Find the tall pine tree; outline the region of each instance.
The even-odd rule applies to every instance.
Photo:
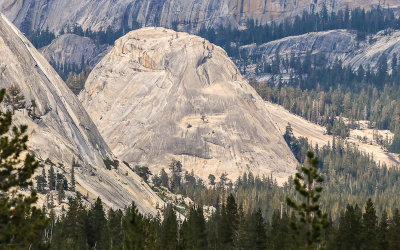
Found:
[[[318,202],[321,196],[322,188],[319,184],[323,182],[323,179],[318,172],[319,159],[315,157],[313,152],[309,151],[307,154],[307,166],[301,166],[301,172],[296,173],[294,181],[296,191],[303,197],[303,201],[297,203],[288,197],[287,200],[288,205],[298,212],[300,219],[300,224],[294,224],[292,227],[300,233],[304,231],[305,237],[304,245],[306,249],[311,248],[321,242],[321,230],[328,226],[327,214],[322,212]]]
[[[26,155],[28,136],[25,134],[27,130],[27,126],[12,127],[12,115],[9,111],[5,113],[0,110],[0,209],[0,249],[27,249],[34,243],[40,242],[39,238],[41,231],[45,228],[47,221],[41,210],[33,206],[37,200],[37,196],[36,191],[31,191],[29,195],[20,194],[20,189],[32,186],[32,183],[30,179],[39,165],[34,156],[28,153]],[[6,94],[4,89],[0,91],[0,103],[2,102]],[[11,129],[13,136],[7,136]]]
[[[371,199],[369,199],[366,204],[365,211],[363,214],[362,223],[363,221],[362,240],[362,245],[364,249],[377,249],[378,244],[377,243],[377,226],[378,224],[376,212],[374,205]]]

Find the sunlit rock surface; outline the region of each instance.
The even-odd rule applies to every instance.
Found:
[[[80,191],[92,198],[101,197],[103,201],[108,207],[121,208],[130,205],[133,200],[143,213],[157,214],[156,204],[164,204],[139,177],[123,164],[119,164],[119,169],[107,170],[103,160],[115,158],[101,136],[96,127],[76,96],[72,93],[50,65],[19,31],[0,13],[0,88],[6,88],[15,83],[23,91],[28,107],[33,100],[37,106],[35,114],[39,119],[33,119],[28,116],[25,109],[17,111],[14,120],[14,124],[25,124],[29,126],[29,142],[30,148],[37,157],[43,161],[49,158],[53,163],[65,165],[65,175],[69,177],[70,169],[73,158],[82,166],[75,169],[75,177],[80,188]]]
[[[73,34],[65,34],[58,37],[51,42],[51,44],[39,49],[42,54],[47,60],[48,62],[52,62],[56,65],[70,64],[70,65],[74,64],[81,67],[82,62],[89,66],[94,67],[103,57],[108,47],[107,45],[98,45],[91,39],[87,37],[83,37]]]
[[[270,121],[270,115],[263,101],[249,84],[243,78],[224,50],[199,37],[161,28],[145,28],[129,33],[117,41],[115,46],[92,71],[79,97],[111,149],[121,159],[132,164],[148,165],[156,174],[162,167],[166,168],[172,158],[182,161],[184,169],[206,179],[210,173],[218,177],[224,172],[233,180],[244,172],[250,171],[257,175],[272,175],[281,182],[286,181],[288,176],[294,173],[297,162],[274,124]]]
[[[304,10],[311,12],[320,10],[325,4],[329,13],[348,7],[352,9],[357,7],[369,9],[370,7],[379,5],[384,8],[392,8],[397,10],[400,5],[398,0],[314,0],[180,0],[95,0],[0,0],[0,10],[24,32],[48,28],[53,31],[59,32],[63,28],[77,24],[85,29],[104,30],[109,26],[115,29],[124,27],[129,28],[139,25],[148,26],[176,27],[186,31],[194,31],[204,27],[217,27],[221,25],[236,27],[244,27],[249,18],[255,20],[259,23],[265,23],[273,21],[279,22],[285,18],[303,14]]]

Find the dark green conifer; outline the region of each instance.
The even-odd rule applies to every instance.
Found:
[[[303,197],[303,201],[297,203],[288,197],[287,200],[288,205],[294,209],[298,214],[300,219],[300,223],[293,224],[293,228],[300,233],[304,232],[305,237],[304,246],[306,249],[314,247],[321,242],[321,230],[328,226],[327,214],[322,212],[318,202],[321,196],[322,188],[319,184],[323,182],[323,178],[319,175],[318,170],[319,161],[317,157],[315,157],[313,152],[309,151],[307,154],[307,166],[302,166],[301,171],[297,173],[294,182],[296,191]]]
[[[340,222],[339,227],[334,244],[335,244],[335,248],[340,249],[355,249],[359,247],[361,243],[362,221],[361,210],[357,205],[354,207],[350,205],[347,205],[346,211],[340,218]]]
[[[124,233],[124,249],[144,249],[145,245],[145,237],[143,229],[144,225],[144,220],[143,216],[139,212],[135,204],[133,203],[127,210],[123,218],[123,222],[122,222]]]
[[[258,210],[252,213],[249,218],[248,225],[248,232],[247,241],[249,242],[250,248],[251,249],[266,249],[267,245],[267,239],[266,224],[263,217],[262,218],[262,213],[260,209],[258,209]]]
[[[88,213],[86,231],[87,242],[90,248],[101,249],[105,249],[105,250],[110,248],[109,243],[109,239],[108,241],[109,235],[107,221],[104,210],[102,202],[100,198],[98,198]]]
[[[75,170],[76,164],[75,159],[73,159],[71,169],[71,182],[70,189],[71,191],[75,191],[76,182],[75,177]]]
[[[206,226],[206,222],[203,214],[203,210],[201,206],[191,206],[187,218],[183,223],[181,229],[181,234],[182,242],[181,246],[185,249],[196,249],[200,250],[203,249],[207,249],[207,241]]]
[[[44,194],[46,191],[47,183],[45,170],[46,169],[42,168],[42,174],[37,176],[36,177],[36,190],[40,193]]]
[[[51,165],[48,173],[48,181],[49,189],[51,190],[55,190],[56,188],[56,179],[55,172],[53,166],[54,165]]]
[[[40,208],[33,207],[37,200],[36,191],[31,191],[29,195],[24,195],[19,192],[21,188],[27,188],[33,185],[30,179],[39,165],[34,156],[30,154],[23,155],[27,149],[28,136],[25,134],[27,130],[27,126],[12,127],[12,116],[11,112],[5,112],[0,111],[0,201],[0,249],[27,249],[33,244],[40,244],[40,237],[41,232],[45,227],[47,222]],[[0,104],[3,100],[5,95],[5,90],[0,90]],[[11,128],[13,136],[7,136]]]
[[[388,216],[386,211],[383,211],[380,222],[379,223],[377,235],[378,247],[378,249],[388,249],[389,247],[389,227]]]
[[[161,184],[163,187],[167,187],[168,189],[169,185],[168,185],[169,183],[169,179],[167,174],[163,168],[160,173]]]
[[[110,209],[107,216],[108,220],[108,225],[110,237],[110,244],[109,242],[110,249],[122,249],[123,237],[122,222],[123,212],[120,210],[113,211],[115,210]]]
[[[81,193],[77,193],[77,196],[74,198],[69,198],[69,203],[68,201],[69,208],[61,226],[57,232],[57,236],[54,242],[58,242],[62,245],[57,248],[68,249],[86,249],[87,242],[86,239],[87,212],[83,204]]]
[[[398,249],[400,249],[400,213],[398,209],[396,209],[393,216],[393,220],[390,226],[389,237],[390,237],[389,244],[389,249],[393,250]]]
[[[221,221],[219,224],[218,235],[219,233],[219,241],[221,242],[221,246],[226,249],[230,249],[234,247],[234,243],[239,224],[238,208],[233,194],[230,194],[227,199],[225,206],[222,207],[221,212]]]
[[[14,84],[7,88],[7,91],[4,97],[4,102],[7,106],[11,106],[12,114],[14,115],[16,110],[23,109],[25,106],[25,100],[24,96],[21,92],[21,89],[16,85]]]
[[[159,246],[163,249],[169,250],[173,250],[178,249],[178,229],[177,218],[176,213],[171,205],[168,205],[164,213],[164,219],[161,226],[160,242],[161,246]]]
[[[362,223],[363,221],[362,240],[362,245],[364,249],[377,249],[378,246],[377,241],[377,230],[378,222],[375,208],[373,203],[371,199],[369,199],[366,204],[365,211],[363,214]]]

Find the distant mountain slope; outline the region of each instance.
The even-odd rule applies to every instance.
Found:
[[[42,55],[50,62],[57,64],[74,64],[80,67],[82,62],[82,60],[89,65],[93,67],[101,60],[104,55],[102,54],[109,47],[106,45],[96,45],[94,41],[87,37],[82,37],[77,35],[71,34],[65,34],[58,37],[54,40],[49,45],[39,49]]]
[[[224,50],[199,37],[161,28],[145,28],[129,33],[117,41],[115,46],[92,71],[81,94],[80,98],[105,139],[117,156],[130,163],[148,165],[156,174],[162,167],[167,168],[172,158],[181,161],[186,171],[192,171],[206,180],[210,173],[218,177],[225,172],[233,180],[244,172],[251,171],[257,175],[266,175],[273,174],[281,183],[294,173],[297,163],[293,155],[277,129],[271,121],[263,100],[243,78]]]
[[[400,4],[397,0],[315,0],[194,0],[99,0],[95,1],[89,0],[0,0],[0,10],[24,32],[48,28],[53,31],[59,31],[67,25],[79,24],[84,28],[89,28],[95,30],[105,29],[109,26],[114,28],[131,27],[137,24],[144,26],[157,26],[168,27],[179,26],[183,31],[198,30],[201,26],[210,27],[216,27],[220,25],[239,27],[243,26],[248,19],[254,19],[261,23],[282,20],[287,17],[293,17],[297,15],[301,15],[304,10],[310,11],[319,11],[325,3],[329,12],[334,11],[348,7],[353,8],[359,7],[367,9],[380,4],[382,7],[399,8]]]
[[[245,58],[252,59],[246,61],[250,64],[248,73],[249,77],[256,76],[263,77],[263,73],[255,74],[254,70],[256,65],[261,65],[264,63],[271,63],[279,55],[280,59],[289,59],[293,56],[298,57],[303,61],[309,52],[312,62],[317,61],[323,57],[330,66],[337,60],[341,60],[344,66],[349,66],[356,71],[361,64],[366,69],[368,65],[375,70],[382,55],[386,55],[389,66],[394,54],[400,56],[400,31],[382,31],[370,37],[363,41],[358,41],[356,34],[345,30],[330,30],[332,31],[314,32],[298,36],[288,37],[260,45],[253,44],[240,47],[241,54]],[[280,67],[283,75],[285,72],[284,67]]]
[[[271,114],[272,121],[278,126],[282,134],[285,133],[286,126],[290,123],[294,134],[297,137],[303,137],[307,138],[309,142],[315,146],[318,144],[320,147],[328,144],[332,145],[333,141],[333,136],[325,133],[326,128],[310,122],[299,116],[293,114],[279,105],[268,102],[265,102]],[[374,138],[374,134],[378,134],[384,137],[388,136],[391,140],[394,134],[387,130],[380,130],[368,129],[366,125],[359,129],[351,129],[349,137],[344,140],[345,143],[357,147],[360,151],[368,154],[374,159],[377,164],[386,164],[387,167],[399,167],[398,160],[400,159],[400,155],[398,154],[389,153],[376,143]],[[366,141],[362,141],[361,138],[366,138]],[[358,122],[363,123],[363,120]]]
[[[49,64],[13,24],[0,14],[0,88],[6,88],[13,84],[17,85],[22,91],[29,107],[32,100],[37,104],[35,114],[40,119],[33,119],[28,116],[25,109],[17,111],[14,117],[15,124],[25,124],[29,126],[29,145],[34,154],[42,161],[49,159],[54,163],[70,166],[74,157],[81,166],[75,170],[75,177],[79,185],[83,187],[87,194],[94,198],[100,196],[107,206],[117,208],[123,208],[134,201],[142,212],[156,214],[156,203],[164,204],[140,178],[122,163],[117,169],[107,170],[104,161],[115,159],[87,113],[77,98],[69,89]]]

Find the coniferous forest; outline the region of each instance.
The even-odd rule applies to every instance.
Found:
[[[1,149],[0,222],[0,248],[5,249],[303,249],[359,249],[397,249],[400,245],[400,215],[396,196],[399,173],[397,169],[378,168],[370,157],[343,146],[339,141],[321,149],[315,148],[312,153],[306,139],[294,137],[289,126],[284,137],[293,152],[304,165],[300,167],[297,174],[281,188],[272,177],[255,177],[250,173],[244,175],[233,184],[224,174],[216,183],[216,178],[210,175],[208,186],[188,172],[182,174],[182,163],[174,160],[169,164],[173,175],[169,176],[163,171],[153,177],[154,188],[163,186],[172,192],[181,193],[193,198],[197,205],[192,204],[185,210],[179,210],[172,204],[168,205],[155,217],[141,215],[134,203],[124,210],[106,209],[99,197],[92,206],[87,206],[82,195],[78,192],[68,199],[68,208],[56,215],[50,202],[41,209],[34,207],[38,192],[44,193],[49,189],[59,189],[59,195],[65,189],[74,190],[76,179],[57,181],[53,170],[49,169],[48,178],[38,181],[35,190],[30,178],[41,167],[33,155],[26,154],[24,160],[17,159],[27,148],[26,126],[12,127],[12,111],[0,112]],[[135,171],[147,182],[151,173],[146,167],[135,166]],[[202,204],[212,204],[216,209],[206,217]],[[10,98],[3,89],[0,93],[0,102]],[[13,132],[13,138],[5,135],[11,128]],[[375,187],[374,182],[382,185]]]

